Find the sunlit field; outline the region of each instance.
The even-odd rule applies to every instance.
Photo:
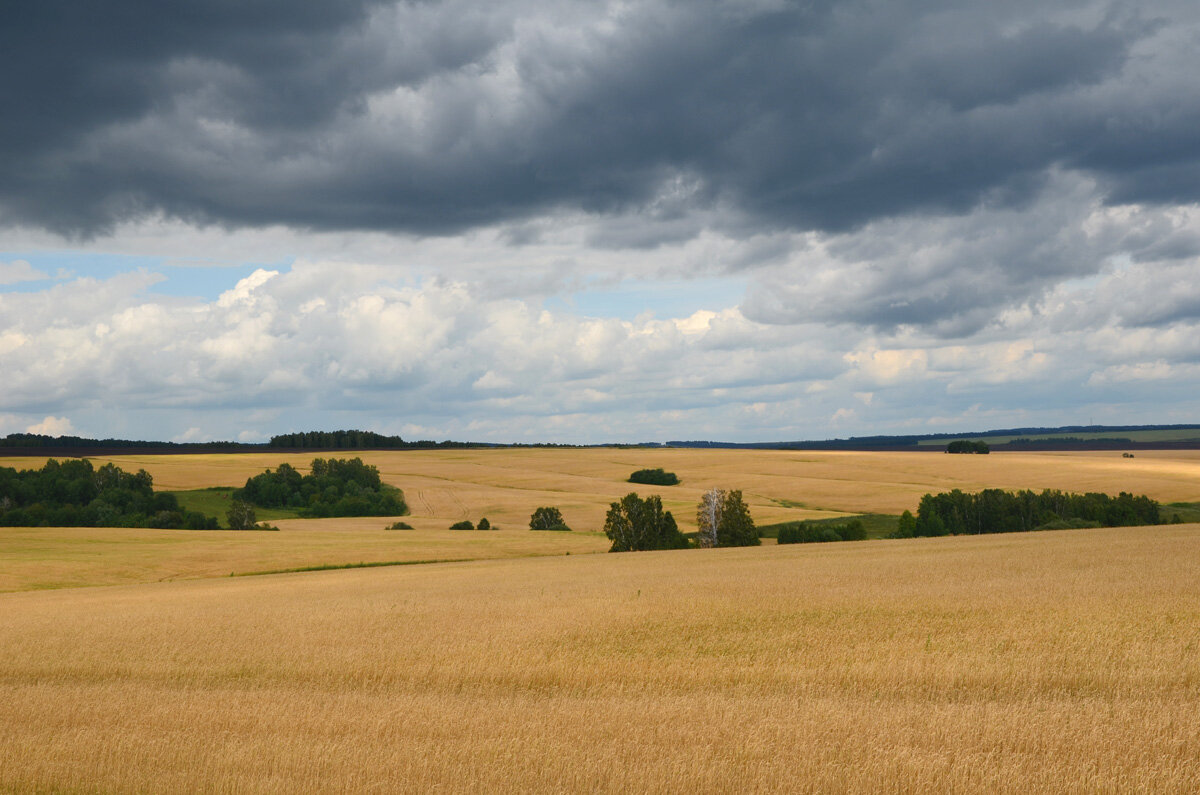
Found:
[[[1200,526],[1186,525],[914,540],[504,560],[5,594],[0,607],[0,789],[24,791],[764,791],[1193,792],[1200,782]]]
[[[927,452],[855,452],[596,448],[592,449],[491,449],[442,451],[332,452],[321,456],[358,457],[378,467],[385,481],[404,490],[414,516],[455,521],[484,515],[510,526],[526,521],[538,505],[558,505],[571,526],[599,529],[609,503],[631,490],[660,493],[682,523],[690,522],[701,493],[712,486],[742,489],[757,521],[764,523],[847,512],[898,513],[915,507],[922,494],[952,489],[1021,488],[1144,493],[1162,502],[1200,499],[1200,451],[1138,451],[1135,459],[1122,458],[1120,451],[994,453],[986,456],[950,455]],[[130,455],[92,459],[98,464],[110,461],[127,470],[146,469],[154,478],[156,488],[177,490],[244,484],[246,478],[286,461],[305,472],[314,454],[280,453],[223,455]],[[679,475],[682,484],[674,487],[635,486],[624,482],[633,470],[660,466]],[[26,468],[43,464],[44,458],[0,458],[0,465]]]
[[[278,521],[280,532],[158,530],[133,528],[0,528],[0,592],[229,576],[308,567],[482,559],[591,553],[608,550],[609,542],[600,532],[533,532],[524,527],[487,531],[449,531],[445,522],[407,518],[415,530],[383,530],[392,520],[375,517]]]
[[[457,451],[342,452],[324,455],[359,456],[379,468],[385,481],[403,489],[412,512],[406,519],[414,531],[384,531],[391,518],[308,520],[278,520],[279,533],[249,533],[81,528],[17,528],[0,530],[0,591],[160,581],[320,566],[572,554],[603,551],[608,545],[601,532],[608,504],[628,492],[659,493],[686,533],[695,529],[695,507],[705,489],[715,486],[742,489],[756,521],[760,524],[861,512],[893,514],[915,508],[921,494],[959,488],[972,492],[987,487],[1145,493],[1163,502],[1200,500],[1200,451],[1140,451],[1134,459],[1121,458],[1120,452],[1052,453],[995,453],[984,457],[932,453],[605,449],[494,449]],[[158,488],[179,489],[242,485],[247,477],[287,461],[306,471],[313,454],[274,453],[243,455],[120,456],[102,459],[128,470],[148,469]],[[558,506],[575,532],[569,534],[528,532],[529,515],[540,505]],[[680,475],[681,486],[636,486],[624,481],[633,470],[661,466]],[[448,531],[454,521],[486,517],[501,530],[486,532]],[[28,468],[42,465],[44,458],[0,458],[0,465]]]

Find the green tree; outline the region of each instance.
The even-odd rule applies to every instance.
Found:
[[[226,516],[229,528],[235,530],[248,530],[254,528],[257,522],[255,510],[251,504],[238,500],[234,500]]]
[[[748,507],[745,503],[740,490],[725,492],[719,523],[717,527],[717,546],[750,546],[762,544]]]
[[[893,537],[900,538],[911,538],[917,535],[917,520],[909,510],[905,510],[899,518],[897,529]]]
[[[538,507],[531,516],[529,527],[532,530],[564,530],[569,531],[570,529],[566,524],[561,513],[557,507]]]
[[[697,509],[698,537],[697,535],[698,545],[703,548],[714,547],[718,545],[718,531],[721,521],[726,494],[724,490],[713,488],[704,493]]]
[[[611,552],[687,548],[687,540],[679,530],[671,512],[663,510],[661,499],[657,494],[643,500],[635,493],[630,493],[618,502],[611,503],[605,522],[605,533],[612,542]]]

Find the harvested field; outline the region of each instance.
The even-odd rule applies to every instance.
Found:
[[[1186,525],[805,546],[542,558],[6,594],[0,605],[0,789],[23,791],[431,791],[435,790],[756,791],[1192,792],[1200,788],[1200,526]]]

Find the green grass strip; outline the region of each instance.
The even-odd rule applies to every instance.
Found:
[[[340,564],[321,564],[309,566],[247,572],[230,573],[230,577],[260,576],[278,574],[366,568],[420,565],[442,563],[469,562],[476,560],[476,558],[460,558],[456,559],[437,559],[390,561],[348,563]]]

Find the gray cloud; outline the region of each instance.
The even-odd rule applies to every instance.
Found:
[[[588,441],[694,437],[760,439],[1082,422],[1082,406],[1095,421],[1192,421],[1200,365],[1200,90],[1194,78],[1200,10],[1173,0],[1040,2],[727,0],[533,3],[527,0],[301,3],[16,2],[0,18],[0,48],[18,68],[0,72],[0,246],[10,252],[0,264],[0,305],[0,432],[64,421],[87,433],[227,438],[341,423],[424,437]],[[283,272],[232,285],[219,300],[166,298],[149,270],[81,280],[37,253],[61,246],[64,232],[89,252],[263,264]]]
[[[6,8],[0,46],[15,65],[0,80],[7,103],[0,136],[0,218],[83,234],[159,210],[194,222],[441,233],[535,216],[552,208],[603,214],[650,211],[648,230],[611,237],[613,245],[647,246],[697,233],[688,215],[720,206],[736,234],[811,229],[839,231],[894,215],[965,212],[984,200],[1023,203],[1051,167],[1081,169],[1101,180],[1121,200],[1190,201],[1197,199],[1196,87],[1177,76],[1192,61],[1195,14],[1187,5],[1145,2],[1139,15],[1120,14],[1116,3],[1080,2],[1060,7],[1036,3],[821,2],[794,4],[719,2],[557,3],[551,11],[526,2],[151,3],[128,0],[102,4],[20,1]]]

